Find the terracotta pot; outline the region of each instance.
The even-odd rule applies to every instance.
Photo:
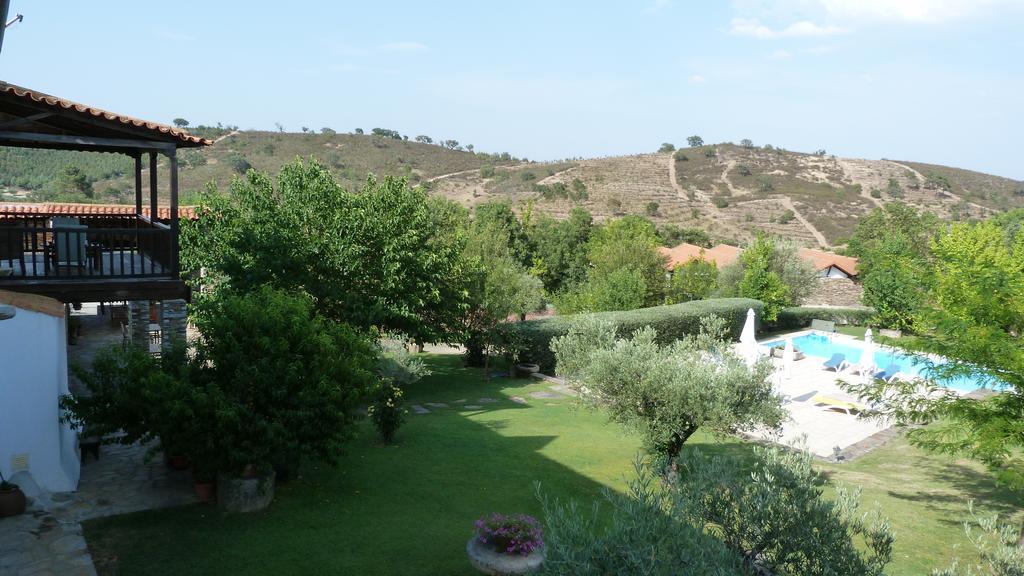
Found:
[[[207,503],[214,501],[216,492],[216,484],[212,480],[207,482],[194,482],[193,485],[195,493],[200,502]]]
[[[26,508],[26,497],[19,487],[12,484],[13,488],[0,490],[0,518],[22,514]]]
[[[544,548],[538,548],[526,556],[505,554],[496,551],[479,541],[475,534],[466,544],[467,555],[472,566],[481,573],[491,576],[526,576],[538,572],[543,565],[546,556]]]
[[[187,457],[180,455],[172,455],[167,458],[167,463],[170,468],[177,471],[184,471],[189,469],[190,465]]]

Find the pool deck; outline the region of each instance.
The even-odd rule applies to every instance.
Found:
[[[844,454],[853,446],[858,445],[891,428],[891,424],[873,419],[862,419],[838,407],[821,403],[816,398],[824,397],[835,401],[862,404],[859,400],[842,390],[836,382],[857,383],[861,377],[857,375],[826,370],[822,366],[824,359],[814,356],[807,356],[803,359],[794,361],[789,374],[785,374],[782,359],[770,358],[777,370],[773,377],[776,389],[785,399],[785,405],[790,417],[778,434],[755,432],[749,434],[752,438],[788,445],[805,442],[807,450],[820,458],[833,458],[836,446]],[[812,332],[805,330],[766,339],[772,342],[782,339],[795,337]],[[761,347],[762,355],[767,355],[768,347]]]

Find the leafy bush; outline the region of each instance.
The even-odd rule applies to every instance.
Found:
[[[817,319],[831,321],[841,325],[865,325],[875,317],[875,310],[868,308],[803,307],[787,307],[780,311],[776,320],[772,322],[766,322],[764,328],[771,331],[780,330],[799,329],[809,327],[812,320]]]
[[[872,188],[869,193],[872,198],[879,199],[882,197],[882,193],[880,189],[876,188]]]
[[[240,175],[246,174],[252,167],[252,166],[245,157],[237,153],[233,153],[226,158],[226,161],[231,167],[234,172]]]
[[[655,216],[658,214],[660,206],[658,202],[650,201],[645,206],[645,211],[648,216]]]
[[[787,224],[791,222],[795,217],[795,213],[791,210],[787,210],[782,213],[778,218],[778,223],[783,224]]]
[[[492,178],[495,174],[495,167],[491,165],[486,165],[480,168],[480,178]]]
[[[763,193],[770,192],[774,190],[774,183],[771,177],[766,175],[762,175],[757,179],[759,191]]]
[[[717,196],[713,198],[713,203],[718,209],[723,209],[729,206],[729,202],[727,198],[721,196]]]
[[[673,154],[673,158],[677,161],[688,161],[689,159],[688,157],[682,149],[680,149]]]
[[[746,310],[753,308],[759,319],[764,305],[756,300],[741,298],[728,298],[695,301],[672,305],[638,309],[629,311],[607,312],[560,316],[499,325],[499,332],[515,332],[524,346],[520,357],[525,361],[536,363],[545,371],[553,371],[556,361],[550,346],[552,340],[567,333],[571,326],[585,317],[609,322],[615,329],[617,335],[626,336],[643,327],[650,326],[656,330],[659,343],[667,343],[699,332],[701,318],[707,316],[717,316],[726,320],[731,338],[737,338],[746,319]]]
[[[374,402],[368,409],[368,413],[382,440],[386,443],[391,443],[397,431],[404,422],[406,411],[402,405],[403,392],[401,387],[390,381],[384,381],[379,388]]]
[[[748,166],[744,164],[739,165],[737,170],[740,175],[746,177],[751,176],[752,172]]]
[[[377,372],[382,378],[396,383],[401,386],[410,385],[431,374],[423,361],[410,353],[405,343],[406,339],[400,335],[395,335],[381,341],[379,345],[380,349]]]
[[[676,149],[673,143],[663,143],[658,150],[659,153],[667,153],[674,152]]]
[[[965,524],[964,528],[968,539],[977,551],[980,561],[974,564],[964,563],[958,560],[945,570],[933,570],[932,576],[1021,576],[1024,572],[1024,547],[1019,545],[1019,531],[1011,525],[1000,523],[997,515],[978,517],[971,506],[972,522]]]
[[[498,553],[527,556],[535,550],[544,547],[543,531],[539,522],[531,516],[523,514],[506,515],[494,513],[489,516],[477,520],[474,525],[476,536],[480,542],[489,546]]]
[[[525,171],[520,173],[520,179],[525,182],[532,181],[536,179],[536,175],[530,171]]]

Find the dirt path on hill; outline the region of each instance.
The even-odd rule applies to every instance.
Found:
[[[554,179],[559,176],[576,169],[581,166],[577,165],[561,170],[542,179],[537,182],[538,185],[546,185],[554,182]]]
[[[475,172],[479,172],[480,168],[475,168],[473,169],[465,170],[457,172],[450,173],[437,176],[427,179],[426,182],[431,183],[452,177],[468,174]]]
[[[963,202],[982,211],[984,213],[996,212],[991,208],[978,204],[974,202],[965,200],[959,195],[950,191],[943,191],[958,202]],[[897,162],[889,160],[886,160],[886,162],[907,170],[914,174],[919,183],[923,185],[928,179],[918,171],[907,165]]]
[[[725,167],[719,179],[721,183],[723,183],[729,191],[732,196],[741,196],[749,193],[749,192],[735,187],[728,177],[728,172],[734,168],[738,163],[734,160],[727,160]]]
[[[844,181],[848,178],[851,183],[860,184],[855,180],[856,168],[854,164],[843,158],[837,158],[837,162],[840,168],[842,169],[844,177]],[[861,190],[859,195],[873,204],[878,207],[884,206],[884,202],[880,198],[875,198],[870,194],[870,190],[866,189],[862,183],[861,186]]]
[[[213,140],[213,144],[216,144],[229,137],[234,136],[240,133],[240,131],[236,130],[234,130],[217,138]]]
[[[828,248],[828,242],[824,235],[819,231],[807,220],[803,216],[797,209],[791,199],[787,196],[781,196],[779,199],[785,208],[792,211],[795,217],[812,235],[822,248]]]

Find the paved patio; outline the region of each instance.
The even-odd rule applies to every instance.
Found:
[[[147,459],[145,447],[138,445],[127,446],[111,445],[101,447],[98,461],[90,453],[82,465],[78,492],[39,494],[29,486],[22,486],[31,499],[28,511],[23,515],[0,519],[0,576],[92,576],[96,574],[82,531],[81,522],[90,519],[160,507],[184,505],[197,502],[188,472],[171,471],[164,463],[161,454]],[[77,344],[69,346],[69,361],[88,365],[96,351],[121,341],[121,328],[110,326],[108,317],[95,315],[95,309],[87,308],[76,314],[82,321],[82,332]],[[79,384],[72,377],[69,386],[75,391]]]

